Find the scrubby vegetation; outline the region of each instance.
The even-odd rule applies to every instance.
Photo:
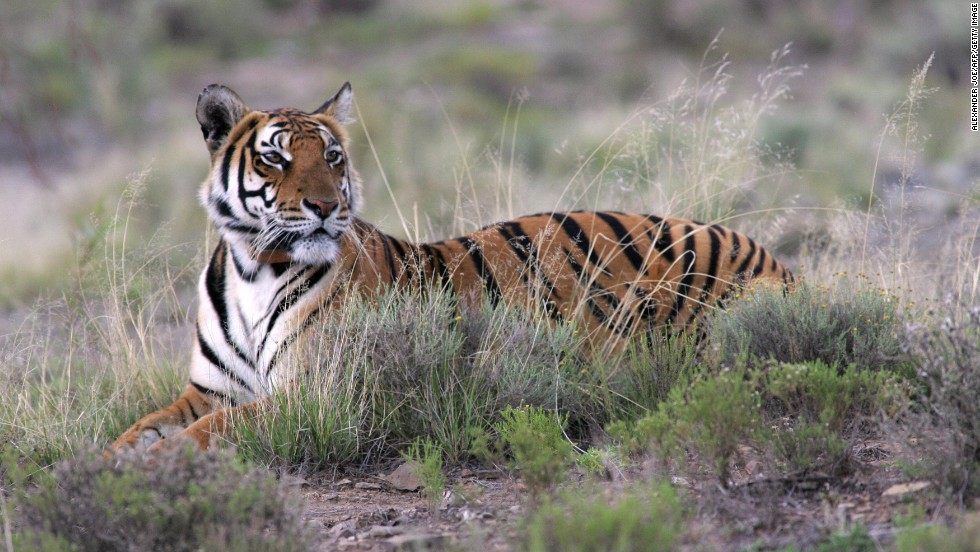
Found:
[[[97,451],[87,450],[61,462],[49,472],[36,472],[31,477],[35,489],[25,486],[28,474],[17,467],[15,458],[8,456],[4,467],[18,494],[14,521],[18,530],[7,538],[19,550],[68,551],[112,551],[145,550],[174,551],[197,550],[298,551],[311,550],[311,534],[303,521],[301,500],[265,470],[244,464],[228,451],[197,452],[174,447],[149,464],[139,452],[127,452],[108,458]]]

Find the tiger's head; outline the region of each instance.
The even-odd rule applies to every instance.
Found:
[[[351,86],[347,82],[337,94],[311,114],[288,108],[271,111],[250,110],[235,92],[221,85],[210,85],[199,95],[196,112],[211,158],[211,169],[201,191],[201,199],[222,237],[240,251],[246,251],[253,261],[261,263],[291,262],[305,264],[333,263],[339,255],[341,238],[351,225],[361,205],[360,179],[348,162],[345,125],[349,123],[352,100]]]

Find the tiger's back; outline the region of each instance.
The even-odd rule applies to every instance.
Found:
[[[794,280],[791,272],[751,238],[719,225],[709,225],[685,219],[615,212],[574,211],[542,213],[493,224],[465,236],[427,244],[414,244],[393,238],[368,225],[364,230],[364,267],[356,271],[372,277],[367,285],[429,286],[441,281],[469,302],[485,298],[494,303],[537,304],[555,321],[577,320],[583,322],[598,337],[628,337],[638,330],[682,329],[693,326],[699,317],[747,281],[758,277],[788,285]],[[380,267],[376,274],[368,267]]]

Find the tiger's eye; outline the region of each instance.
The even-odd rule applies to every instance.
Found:
[[[335,150],[330,150],[325,153],[325,158],[328,163],[332,165],[340,160],[341,156],[339,151]]]
[[[282,164],[284,160],[283,156],[276,152],[272,151],[270,152],[266,152],[261,155],[262,161],[266,163],[272,165],[278,165]]]

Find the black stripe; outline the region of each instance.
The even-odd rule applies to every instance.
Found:
[[[390,284],[396,284],[398,279],[397,268],[394,261],[394,256],[392,252],[392,248],[390,242],[391,238],[383,232],[377,232],[384,247],[385,257],[389,267]]]
[[[704,288],[706,292],[710,292],[716,280],[721,253],[721,245],[722,247],[721,237],[713,227],[707,227],[710,241],[710,252],[709,265],[707,271]]]
[[[236,341],[232,338],[228,313],[228,306],[225,295],[226,291],[226,260],[230,246],[226,246],[225,242],[220,241],[211,258],[205,277],[205,285],[209,300],[216,313],[221,331],[225,341],[239,359],[246,363],[251,364],[250,360]]]
[[[479,245],[467,236],[455,239],[468,251],[469,255],[473,262],[477,273],[482,280],[489,295],[491,305],[498,306],[502,296],[501,291],[497,283],[489,269],[486,265],[481,251]]]
[[[402,270],[406,275],[409,285],[411,285],[416,268],[410,266],[411,262],[409,259],[410,252],[415,253],[414,248],[407,244],[405,244],[400,240],[391,236],[387,236],[390,243],[402,264]],[[417,260],[417,255],[414,256]]]
[[[614,322],[598,304],[595,300],[596,296],[603,298],[610,308],[612,313],[616,313],[619,307],[619,302],[614,293],[598,286],[585,269],[575,258],[569,249],[562,247],[565,257],[580,283],[589,282],[589,292],[586,296],[586,301],[592,314],[602,325],[623,336],[627,336],[630,330]]]
[[[429,276],[433,282],[438,278],[442,280],[441,285],[447,289],[452,286],[452,279],[447,265],[440,249],[434,245],[426,244],[421,245],[424,252],[432,264],[432,274]]]
[[[571,218],[570,214],[552,213],[550,217],[564,217],[558,222],[566,235],[587,257],[588,261],[599,269],[601,273],[607,276],[613,275],[608,271],[592,246],[591,239],[574,219]]]
[[[265,335],[258,350],[257,357],[260,357],[269,335],[273,330],[276,322],[279,316],[291,307],[304,295],[320,281],[329,270],[332,265],[328,263],[317,267],[306,281],[294,287],[277,305],[270,317],[266,329]]]
[[[231,207],[225,199],[220,197],[216,197],[211,200],[212,204],[220,216],[222,216],[231,219],[235,218],[233,213]]]
[[[280,357],[288,348],[310,325],[317,320],[323,311],[330,307],[337,296],[344,288],[343,283],[336,286],[328,298],[320,303],[317,307],[303,322],[299,329],[290,335],[280,343],[272,357],[266,369],[266,377],[268,377],[272,370],[277,364]]]
[[[748,267],[755,255],[756,251],[756,244],[751,238],[745,237],[749,245],[749,250],[746,256],[740,264],[735,271],[735,276],[737,277],[742,275],[746,273]]]
[[[652,215],[648,215],[648,219],[652,221],[657,227],[657,235],[655,236],[648,230],[648,235],[653,242],[655,248],[664,258],[669,264],[673,264],[676,258],[673,249],[674,241],[671,235],[671,226],[665,219]]]
[[[695,277],[696,276],[694,271],[697,259],[696,243],[694,236],[694,229],[688,225],[684,225],[685,237],[685,248],[682,256],[691,255],[691,260],[687,268],[676,293],[676,299],[667,320],[672,322],[676,322],[676,318],[682,309],[684,304],[688,297]]]
[[[760,246],[759,251],[759,261],[753,269],[752,274],[753,279],[758,276],[764,268],[768,255],[766,250]]]
[[[634,238],[617,217],[605,212],[597,212],[596,215],[606,223],[616,236],[617,240],[622,248],[623,252],[629,260],[633,266],[635,271],[639,273],[643,272],[644,259],[637,249],[634,244]]]
[[[729,262],[734,263],[738,257],[741,251],[742,246],[740,234],[736,232],[732,232],[732,239],[733,243],[731,249],[729,257]]]
[[[193,402],[188,399],[183,399],[187,402],[188,406],[189,409],[194,420],[198,420],[201,416],[197,411],[194,406]]]
[[[190,384],[203,394],[210,395],[215,397],[224,402],[228,403],[232,406],[236,406],[236,401],[229,396],[225,394],[202,385],[192,381],[191,380]]]
[[[203,356],[223,374],[237,384],[251,393],[254,391],[251,388],[238,374],[234,372],[219,358],[215,352],[206,342],[200,328],[198,328],[198,343]]]
[[[247,270],[241,262],[233,248],[230,252],[234,266],[239,277],[244,281],[248,283],[253,283],[259,272],[258,270],[251,271]]]
[[[525,269],[520,272],[520,276],[525,285],[530,288],[530,283],[526,272],[530,272],[531,276],[540,281],[544,287],[548,290],[549,296],[543,303],[551,318],[557,321],[563,321],[564,317],[561,313],[556,302],[560,298],[554,285],[548,277],[539,270],[540,266],[536,249],[530,237],[524,230],[519,222],[513,221],[501,224],[496,228],[514,253],[522,262]]]
[[[710,239],[710,250],[709,265],[705,275],[705,280],[697,304],[693,305],[687,322],[688,325],[692,324],[698,317],[712,295],[712,291],[717,281],[717,272],[721,250],[721,239],[717,231],[714,227],[707,227],[707,231]]]
[[[235,153],[234,147],[229,146],[226,150],[221,165],[219,176],[225,192],[229,191],[229,174],[231,161]]]

